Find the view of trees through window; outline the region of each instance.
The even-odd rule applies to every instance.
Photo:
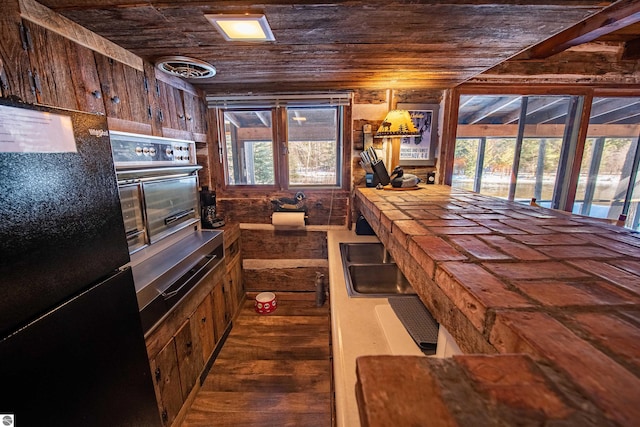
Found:
[[[453,186],[489,195],[527,203],[534,197],[540,205],[556,208],[558,195],[567,184],[558,182],[561,175],[573,161],[567,155],[577,144],[577,133],[583,100],[578,96],[462,95],[460,99],[459,117],[452,180]],[[640,155],[638,140],[640,133],[640,97],[594,97],[591,107],[591,114],[584,147],[573,209],[578,214],[616,220],[622,215],[626,218],[626,226],[639,230],[640,214],[639,204],[640,184],[638,166]]]
[[[339,152],[337,118],[337,110],[334,106],[324,108],[288,108],[288,141],[289,185],[338,185],[337,165]]]
[[[277,185],[285,176],[288,181],[279,183],[284,187],[301,186],[339,186],[341,175],[341,134],[340,117],[341,107],[335,106],[296,107],[253,109],[227,109],[223,111],[225,148],[224,153],[226,180],[227,185]],[[280,123],[286,113],[286,126],[283,131],[272,123]],[[288,161],[276,163],[275,159],[286,154]],[[276,165],[280,166],[282,170],[276,170]],[[274,141],[283,141],[275,145]]]
[[[480,138],[462,138],[457,140],[456,146],[453,178],[454,186],[489,195],[508,199],[512,169],[515,156],[516,138],[485,138],[483,143]],[[514,199],[528,202],[533,197],[540,201],[551,200],[553,193],[558,164],[560,156],[561,140],[553,138],[524,138],[522,145]],[[478,155],[483,156],[482,166],[478,162]],[[484,153],[478,152],[484,145]],[[483,171],[478,175],[478,166]]]

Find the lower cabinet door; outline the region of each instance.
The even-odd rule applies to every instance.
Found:
[[[228,324],[226,312],[226,306],[223,281],[221,281],[215,285],[211,293],[211,297],[213,309],[213,323],[215,335],[215,343],[217,344],[221,339]]]
[[[162,420],[164,426],[170,426],[179,412],[184,401],[182,395],[175,340],[171,339],[167,344],[151,361],[151,366],[157,398]]]
[[[183,401],[186,400],[194,386],[203,366],[202,350],[197,333],[192,333],[191,325],[191,321],[187,319],[182,325],[176,334],[175,339],[182,397]]]
[[[191,318],[192,330],[196,331],[199,340],[202,353],[202,357],[204,364],[208,361],[213,351],[215,344],[214,319],[211,295],[209,294],[201,303],[194,314]]]

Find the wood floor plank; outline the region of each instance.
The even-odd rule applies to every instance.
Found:
[[[212,375],[223,374],[254,375],[259,375],[263,374],[270,375],[286,372],[293,376],[304,375],[325,376],[332,363],[328,360],[258,360],[250,361],[231,359],[216,359],[211,371]]]
[[[323,325],[329,321],[323,317],[317,316],[280,316],[276,315],[262,316],[244,316],[240,315],[234,322],[234,330],[237,326],[268,325],[280,325],[285,323],[293,327],[300,325]]]
[[[202,399],[196,398],[191,408],[195,410],[221,412],[250,412],[257,409],[264,413],[278,413],[282,412],[297,413],[324,413],[329,407],[330,402],[328,393],[297,392],[291,393],[249,392],[223,392],[201,391]]]
[[[211,380],[204,383],[202,387],[202,391],[235,392],[257,392],[280,393],[296,393],[301,392],[324,393],[329,393],[331,386],[330,378],[323,376],[294,376],[284,373],[276,375],[272,374],[266,375],[246,375],[230,374],[226,375],[216,374],[211,376]]]
[[[196,396],[183,421],[182,427],[224,426],[247,427],[261,426],[331,427],[333,415],[330,343],[330,320],[328,303],[321,307],[315,307],[314,294],[278,294],[279,307],[273,314],[261,315],[254,311],[253,296],[248,296],[234,322],[230,333],[202,386]]]
[[[220,352],[219,358],[232,358],[238,360],[261,360],[265,359],[276,360],[284,359],[303,360],[311,360],[328,359],[330,355],[328,343],[322,346],[297,346],[293,344],[288,344],[283,340],[270,342],[265,341],[256,345],[250,345],[240,342],[227,342],[225,344],[230,352],[224,353]]]
[[[290,413],[286,412],[274,417],[273,413],[254,411],[245,413],[229,412],[200,411],[198,412],[190,412],[182,425],[185,427],[291,427],[314,427],[331,426],[331,417],[329,413]]]
[[[273,325],[271,326],[257,325],[250,327],[238,327],[238,332],[242,334],[243,337],[252,338],[287,336],[291,339],[302,339],[311,335],[323,336],[327,336],[331,330],[329,325],[314,326],[303,325],[293,328],[289,325]]]

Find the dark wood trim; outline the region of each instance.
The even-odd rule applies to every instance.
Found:
[[[623,0],[613,5],[599,13],[586,19],[579,24],[559,33],[530,49],[527,55],[527,59],[544,59],[563,51],[571,47],[592,41],[602,36],[638,22],[640,22],[640,3],[635,0]]]
[[[576,85],[566,85],[561,84],[555,85],[510,85],[488,84],[465,84],[454,89],[460,95],[488,95],[503,94],[526,95],[585,95],[593,92],[595,88]],[[634,92],[637,97],[637,88],[634,89],[626,89],[626,93]],[[625,89],[616,88],[623,92]],[[602,88],[602,90],[608,90],[608,88]]]
[[[286,136],[288,132],[286,113],[286,108],[279,105],[276,109],[276,117],[273,123],[276,125],[273,128],[274,154],[274,165],[276,176],[276,185],[279,190],[284,190],[288,189],[288,178],[289,170],[288,166],[289,162],[288,147],[286,140]]]
[[[460,94],[458,88],[446,91],[445,96],[445,100],[444,121],[442,129],[441,148],[440,160],[438,165],[439,175],[439,182],[451,186],[453,169],[455,149],[458,115],[458,110]]]
[[[588,94],[584,96],[584,103],[580,120],[580,126],[577,139],[576,150],[574,154],[573,161],[571,168],[571,175],[569,178],[568,191],[565,202],[565,210],[571,211],[574,203],[577,189],[577,183],[579,178],[582,161],[584,153],[584,148],[588,130],[593,94]]]

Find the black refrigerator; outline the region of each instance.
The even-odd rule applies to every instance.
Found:
[[[0,98],[0,420],[8,426],[161,426],[130,268],[126,267],[129,257],[105,117],[81,112],[27,105]]]

